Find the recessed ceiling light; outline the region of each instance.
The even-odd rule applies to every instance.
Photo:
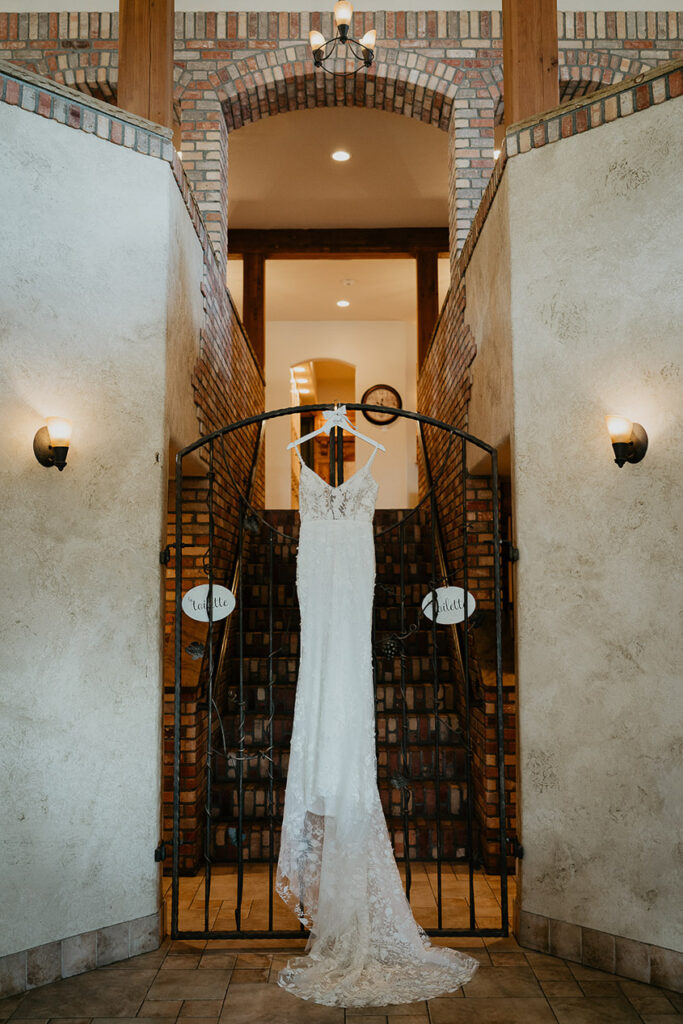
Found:
[[[347,300],[341,299],[336,302],[337,307],[348,307],[351,303]]]
[[[298,393],[302,395],[307,395],[311,393],[311,390],[308,388],[303,388],[299,387],[298,389]]]
[[[333,160],[340,162],[344,162],[350,160],[350,153],[344,150],[337,150],[331,154]]]

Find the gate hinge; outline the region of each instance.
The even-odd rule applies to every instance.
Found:
[[[165,841],[161,840],[154,852],[154,861],[158,863],[158,862],[162,862],[166,859],[166,855],[167,851]]]
[[[517,562],[520,556],[519,551],[512,543],[510,540],[505,539],[500,541],[500,546],[504,549],[507,560],[512,563]]]
[[[512,836],[508,836],[506,840],[509,849],[509,853],[517,859],[522,860],[524,856],[524,847],[519,842],[517,835],[516,834]]]
[[[172,545],[167,545],[160,553],[159,557],[159,561],[161,565],[168,565],[170,561],[171,557],[171,549]]]

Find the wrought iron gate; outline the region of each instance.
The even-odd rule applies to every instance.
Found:
[[[430,935],[504,935],[508,934],[506,796],[504,754],[500,547],[497,456],[494,447],[450,425],[417,413],[396,409],[399,416],[418,422],[425,496],[414,509],[375,513],[377,568],[373,639],[380,791],[408,899],[416,886],[415,871],[418,865],[434,893],[434,911],[424,923]],[[172,897],[171,931],[173,938],[298,938],[305,934],[294,918],[282,927],[284,911],[274,896],[274,877],[286,773],[287,726],[292,713],[298,661],[295,568],[297,515],[265,512],[255,507],[251,496],[264,422],[274,418],[329,409],[329,405],[308,405],[268,412],[228,425],[181,450],[176,457],[175,542],[175,652]],[[477,906],[478,834],[474,803],[472,712],[477,696],[472,663],[471,620],[446,627],[423,613],[423,600],[442,586],[456,586],[469,595],[469,525],[465,500],[468,445],[489,455],[492,501],[493,611],[495,622],[495,705],[498,836],[499,921],[482,924]],[[203,771],[200,780],[203,809],[202,927],[184,927],[179,902],[181,880],[181,730],[184,665],[189,657],[202,657],[203,692],[196,725],[206,736]],[[187,619],[183,616],[184,461],[189,455],[202,456],[207,468],[205,573],[207,582],[205,643],[187,643]],[[344,470],[341,429],[335,428],[330,435],[330,484],[341,484]],[[214,606],[218,586],[230,588],[237,600],[233,613],[220,620]],[[249,913],[254,887],[260,884],[259,915]],[[386,412],[382,407],[347,403],[347,410]],[[438,510],[448,502],[448,529],[444,530]],[[250,464],[250,469],[239,477],[234,466]],[[218,902],[231,905],[216,916]]]

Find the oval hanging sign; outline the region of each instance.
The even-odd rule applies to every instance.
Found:
[[[208,602],[209,584],[203,584],[193,588],[186,593],[182,600],[182,609],[184,613],[193,619],[203,622],[208,622]],[[228,588],[215,584],[212,586],[213,621],[217,621],[226,617],[232,612],[236,604],[235,596]]]
[[[475,599],[471,593],[467,593],[467,610],[465,614],[465,591],[459,587],[441,587],[426,594],[422,603],[422,609],[425,616],[431,620],[433,618],[432,611],[436,596],[436,622],[443,624],[453,624],[461,622],[467,617],[471,616],[475,609],[476,605]]]

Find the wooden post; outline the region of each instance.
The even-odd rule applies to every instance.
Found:
[[[422,366],[439,313],[438,302],[438,253],[434,251],[423,251],[416,254],[417,279],[417,328],[418,350],[418,370]]]
[[[243,266],[243,321],[246,332],[255,354],[261,367],[265,369],[265,257],[263,253],[249,252],[244,255]]]
[[[173,128],[173,68],[174,0],[119,0],[119,64],[117,104],[123,109],[169,128]]]
[[[506,126],[535,115],[559,105],[557,0],[502,0],[503,26],[504,118]]]

